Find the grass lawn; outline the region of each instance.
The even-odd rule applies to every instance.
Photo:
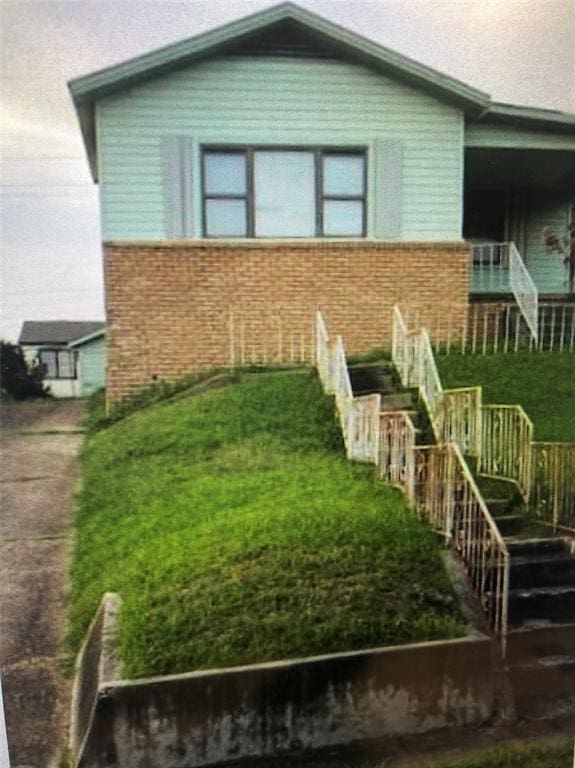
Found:
[[[70,652],[77,649],[104,591],[119,591],[124,601],[120,631],[121,655],[127,676],[143,676],[461,635],[465,627],[433,534],[406,506],[400,492],[376,482],[373,469],[346,463],[331,400],[323,395],[315,376],[307,372],[245,375],[234,386],[150,406],[88,436],[83,453],[83,487],[78,502],[67,643]]]
[[[436,762],[429,762],[422,764],[416,768],[570,768],[573,764],[573,745],[571,741],[562,743],[530,744],[502,746],[468,757],[455,760]]]
[[[535,439],[541,441],[560,441],[575,442],[575,354],[546,352],[532,353],[525,353],[478,356],[445,355],[439,354],[436,358],[442,382],[445,388],[479,385],[483,386],[483,399],[485,403],[520,404],[534,423]]]

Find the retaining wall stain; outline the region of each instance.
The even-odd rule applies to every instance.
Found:
[[[479,634],[456,640],[375,649],[303,659],[131,681],[99,679],[95,707],[84,745],[73,745],[83,768],[192,768],[240,758],[285,754],[299,750],[343,745],[372,738],[420,733],[441,727],[467,725],[484,720],[492,714],[495,698],[491,639]],[[103,657],[110,652],[110,615],[93,625],[93,632],[108,632],[108,641],[99,644]],[[93,651],[85,656],[84,672],[95,665]],[[100,659],[99,672],[110,668]],[[86,648],[93,649],[98,643],[88,641]]]

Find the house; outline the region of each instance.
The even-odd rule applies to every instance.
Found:
[[[26,359],[31,363],[38,362],[46,367],[45,383],[54,397],[79,397],[86,396],[105,386],[106,357],[105,340],[105,324],[100,321],[25,321],[23,325],[18,342],[22,349]]]
[[[278,361],[309,359],[313,351],[312,317],[318,306],[342,333],[351,353],[390,342],[392,306],[397,303],[415,313],[440,336],[465,325],[470,301],[508,295],[517,297],[532,333],[536,333],[537,294],[565,300],[567,275],[560,257],[548,255],[541,243],[541,229],[548,224],[563,232],[575,202],[575,114],[495,103],[488,94],[420,64],[289,3],[268,9],[217,29],[70,82],[93,178],[100,186],[108,335],[108,395],[111,402],[156,379],[173,378],[192,370],[253,360]],[[450,320],[442,327],[436,323],[438,315]]]
[[[69,342],[69,349],[77,355],[77,370],[80,387],[80,396],[87,396],[98,390],[105,388],[106,384],[106,332],[105,327],[102,323],[100,328]]]

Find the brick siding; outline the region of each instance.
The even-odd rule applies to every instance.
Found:
[[[469,284],[469,246],[464,243],[381,243],[359,242],[282,243],[202,241],[198,242],[142,243],[106,243],[104,249],[107,316],[108,368],[108,399],[114,403],[130,392],[156,380],[173,379],[192,371],[254,361],[271,363],[310,360],[313,353],[313,321],[316,308],[321,308],[331,333],[342,334],[347,353],[357,353],[390,344],[392,308],[397,302],[405,313],[416,314],[420,323],[432,318],[436,324],[438,310],[446,315],[446,328],[462,327],[467,313]]]

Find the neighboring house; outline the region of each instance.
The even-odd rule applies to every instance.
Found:
[[[567,277],[560,258],[548,255],[541,244],[541,229],[548,224],[563,232],[575,189],[575,115],[494,103],[488,94],[395,53],[290,3],[260,12],[223,27],[70,82],[94,180],[100,185],[108,334],[108,394],[112,401],[156,379],[173,378],[191,370],[255,359],[269,361],[308,358],[312,351],[312,316],[319,305],[354,353],[389,342],[392,306],[397,302],[427,322],[441,313],[463,328],[471,295],[509,291],[508,252],[475,250],[475,269],[470,269],[470,242],[514,240],[542,294],[564,297]]]
[[[81,337],[69,342],[69,347],[77,356],[77,370],[81,396],[87,396],[100,389],[106,388],[106,333],[105,326],[102,327]]]
[[[105,323],[96,321],[25,321],[18,341],[28,362],[38,362],[46,367],[45,383],[54,397],[76,397],[85,396],[105,386],[106,370]]]

